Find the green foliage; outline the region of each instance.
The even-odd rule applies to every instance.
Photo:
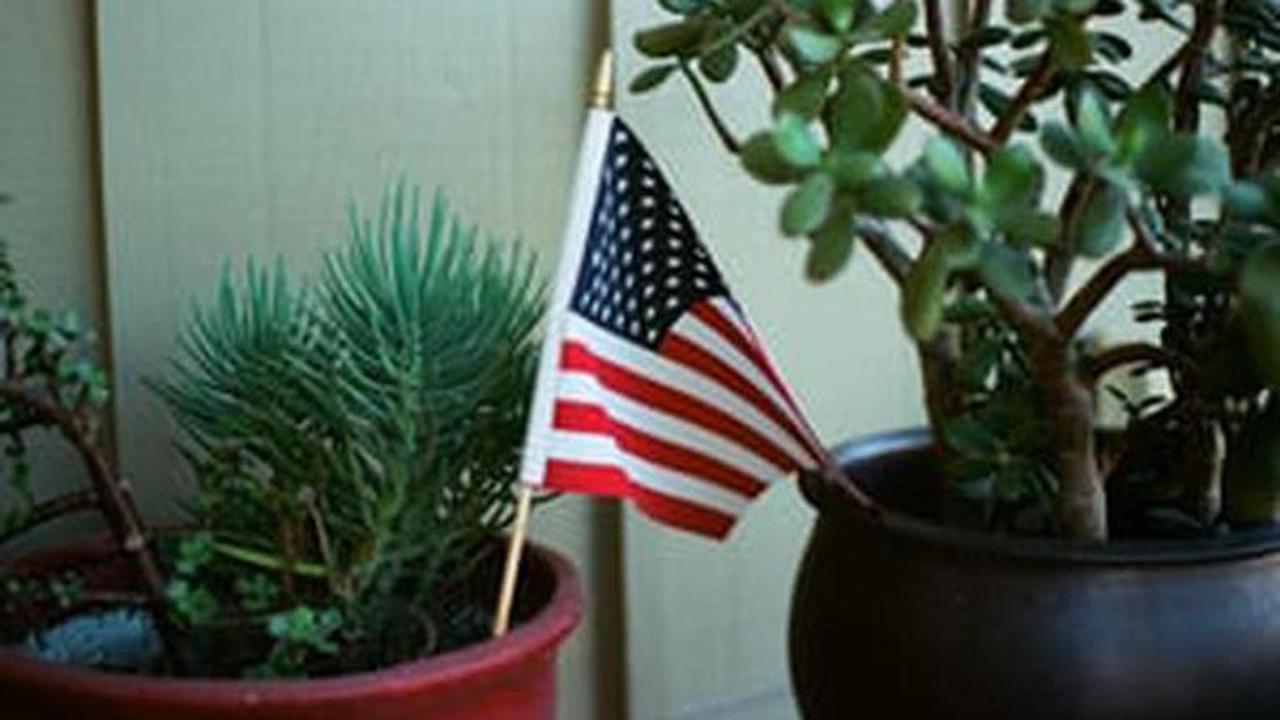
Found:
[[[1089,533],[1094,524],[1056,525],[1055,497],[1063,485],[1116,488],[1112,520],[1121,533],[1210,532],[1215,518],[1196,509],[1223,468],[1207,461],[1215,433],[1224,432],[1229,466],[1256,467],[1243,461],[1280,401],[1280,331],[1275,254],[1280,238],[1280,11],[1267,0],[1222,3],[1220,16],[1209,4],[1143,0],[1009,0],[1002,16],[980,3],[944,37],[932,37],[913,1],[825,0],[694,2],[663,3],[679,16],[674,25],[638,33],[641,52],[705,61],[731,43],[755,58],[770,94],[771,121],[740,144],[739,159],[750,176],[781,189],[780,230],[810,242],[804,273],[814,281],[829,281],[851,259],[860,235],[900,285],[902,322],[940,372],[930,373],[931,424],[953,466],[952,475],[987,524],[1037,532]],[[1164,273],[1164,296],[1142,305],[1137,319],[1158,324],[1159,342],[1143,349],[1148,362],[1123,361],[1133,373],[1163,372],[1172,387],[1170,397],[1121,398],[1128,415],[1123,452],[1063,424],[1092,421],[1093,401],[1071,413],[1056,412],[1062,398],[1106,395],[1107,384],[1094,375],[1098,351],[1081,342],[1081,328],[1114,287],[1113,277],[1142,269]],[[1135,68],[1133,48],[1110,21],[1120,16],[1173,37],[1166,60],[1146,69]],[[906,122],[921,122],[933,134],[905,163],[894,144]],[[1096,455],[1095,467],[1062,475],[1061,460]],[[1080,275],[1083,260],[1104,261],[1092,284]],[[1066,177],[1048,194],[1046,162]],[[1061,104],[1062,120],[1038,118],[1050,104]],[[662,71],[649,68],[640,77],[649,88]],[[920,242],[898,242],[896,234],[910,230]]]
[[[78,439],[89,445],[94,442],[109,395],[105,371],[92,355],[95,338],[72,311],[56,314],[44,308],[32,307],[21,287],[6,244],[0,240],[0,387],[0,448],[4,452],[0,467],[9,490],[10,505],[0,510],[0,544],[12,540],[49,518],[37,511],[38,500],[31,484],[31,471],[26,452],[31,434],[55,425],[55,414],[74,420]]]
[[[261,670],[276,674],[373,668],[476,640],[484,630],[468,593],[495,537],[512,519],[510,487],[516,476],[545,289],[529,252],[478,240],[478,231],[452,216],[439,196],[423,218],[419,198],[400,186],[386,196],[375,219],[352,214],[348,247],[326,255],[319,280],[297,289],[280,264],[269,270],[250,263],[242,279],[225,274],[215,304],[195,312],[169,376],[157,386],[181,429],[181,447],[200,486],[193,518],[207,530],[178,545],[170,597],[185,617],[258,627],[275,641]]]

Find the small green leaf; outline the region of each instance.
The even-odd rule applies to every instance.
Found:
[[[1092,58],[1092,46],[1082,23],[1077,20],[1051,20],[1046,22],[1051,45],[1050,49],[1053,59],[1059,66],[1073,70],[1078,70],[1088,65]]]
[[[665,9],[670,12],[682,15],[688,15],[697,13],[706,7],[708,0],[659,0],[660,5]]]
[[[1080,93],[1077,107],[1076,120],[1079,136],[1094,157],[1103,158],[1111,156],[1116,151],[1116,144],[1111,132],[1109,118],[1104,103],[1095,91],[1087,88]]]
[[[1008,0],[1006,7],[1006,16],[1013,24],[1025,24],[1038,19],[1044,15],[1049,8],[1049,0]]]
[[[739,156],[741,163],[750,175],[759,181],[768,184],[790,184],[802,178],[802,172],[789,163],[780,153],[773,133],[761,132],[750,137],[741,146]]]
[[[1016,144],[1001,146],[991,153],[981,186],[981,193],[984,204],[995,210],[1036,202],[1043,185],[1044,172],[1030,150],[1025,146]]]
[[[965,158],[950,140],[942,137],[934,137],[927,145],[925,151],[925,164],[935,181],[943,188],[955,194],[964,194],[970,190],[971,183]]]
[[[1151,143],[1167,135],[1172,115],[1172,101],[1167,91],[1157,82],[1145,86],[1129,98],[1116,121],[1116,132],[1120,153],[1123,158],[1133,158]]]
[[[1074,130],[1061,122],[1053,121],[1047,121],[1041,126],[1040,137],[1041,145],[1047,155],[1058,164],[1077,171],[1086,170],[1089,165],[1089,161],[1086,150],[1081,140]]]
[[[832,278],[844,268],[852,255],[854,246],[852,214],[836,209],[827,222],[811,235],[811,244],[806,260],[805,271],[808,278],[814,282],[824,282]]]
[[[1034,295],[1037,287],[1037,277],[1031,259],[1026,252],[999,243],[984,243],[978,266],[978,272],[987,286],[1004,296],[1017,300],[1024,300]]]
[[[871,21],[871,29],[883,38],[895,38],[904,36],[915,23],[917,12],[915,0],[896,0]]]
[[[880,157],[872,153],[857,151],[841,151],[837,150],[832,153],[828,159],[826,167],[840,183],[850,187],[859,186],[879,172],[882,164]]]
[[[701,41],[706,26],[701,20],[688,20],[661,25],[638,32],[634,37],[634,45],[639,52],[649,57],[659,58],[677,55],[684,56],[695,54]]]
[[[830,212],[836,186],[835,182],[829,174],[816,171],[790,192],[783,204],[781,214],[781,228],[785,235],[792,236],[802,235],[814,231],[826,221]]]
[[[1241,315],[1253,363],[1265,381],[1275,390],[1280,390],[1280,242],[1273,242],[1250,253],[1241,275],[1240,286]]]
[[[786,37],[790,46],[801,60],[810,65],[819,65],[827,62],[835,58],[842,48],[841,41],[837,38],[816,29],[802,25],[792,25],[786,29]]]
[[[832,101],[829,122],[833,146],[849,149],[881,152],[893,142],[906,119],[906,101],[899,90],[859,65],[855,65],[841,74],[840,87]]]
[[[701,72],[710,80],[717,83],[726,82],[732,75],[737,66],[739,55],[737,45],[733,43],[726,43],[709,53],[701,56],[698,61],[698,66]]]
[[[847,32],[852,25],[859,2],[855,0],[819,0],[819,4],[824,15],[833,28],[840,32]]]
[[[831,102],[830,127],[833,146],[844,148],[881,152],[889,146],[896,137],[907,116],[906,102],[898,89],[859,65],[854,65],[842,73],[839,89]]]
[[[1026,246],[1046,247],[1054,245],[1058,240],[1061,230],[1059,219],[1055,215],[1040,211],[1031,206],[1015,207],[999,212],[996,218],[996,227],[1005,233],[1009,241],[1017,245]]]
[[[1148,145],[1137,157],[1134,165],[1137,176],[1153,188],[1181,196],[1189,196],[1213,192],[1224,189],[1231,179],[1230,165],[1225,150],[1217,141],[1205,136],[1174,135],[1161,142]]]
[[[857,197],[857,207],[869,214],[889,218],[901,218],[911,216],[920,209],[922,202],[921,192],[917,185],[905,177],[897,176],[884,176],[869,180],[859,190]]]
[[[826,102],[828,89],[830,82],[830,72],[820,71],[802,75],[794,82],[777,95],[774,105],[775,114],[789,113],[806,119],[816,117],[821,111]]]
[[[1128,207],[1128,202],[1125,192],[1120,188],[1110,183],[1105,183],[1092,193],[1083,210],[1077,223],[1074,243],[1079,252],[1085,256],[1095,258],[1103,256],[1115,249],[1126,235],[1126,214]]]
[[[1076,15],[1082,15],[1091,12],[1097,3],[1097,0],[1054,0],[1053,5],[1054,9],[1061,13]]]
[[[787,163],[798,168],[807,168],[816,166],[821,158],[822,151],[807,122],[798,116],[784,113],[778,120],[773,133],[774,140],[780,155]]]
[[[650,66],[635,76],[631,82],[629,88],[632,93],[639,94],[648,92],[658,87],[666,81],[678,67],[673,64]]]
[[[908,273],[903,283],[901,295],[901,316],[908,331],[917,341],[926,342],[934,337],[940,328],[943,318],[947,284],[951,270],[946,252],[941,243],[935,242],[927,247]]]

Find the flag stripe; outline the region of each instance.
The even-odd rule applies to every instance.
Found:
[[[826,451],[805,419],[806,415],[762,347],[757,336],[735,305],[726,298],[714,298],[708,303],[700,303],[693,308],[692,314],[705,323],[723,340],[737,348],[767,380],[765,386],[776,391],[798,422],[806,439],[806,447],[818,458],[826,457]]]
[[[744,356],[736,345],[725,341],[719,333],[692,313],[682,318],[671,330],[663,341],[662,350],[664,354],[714,378],[743,397],[783,428],[805,453],[804,460],[810,464],[816,464],[823,451],[814,447],[811,437],[786,394],[777,388],[761,369],[759,360]]]
[[[787,462],[777,463],[780,467],[812,464],[807,455],[804,444],[796,442],[786,430],[740,395],[705,375],[657,352],[641,346],[621,340],[587,320],[571,313],[566,327],[565,340],[580,343],[598,355],[621,366],[634,375],[649,379],[661,385],[694,398],[726,418],[733,419],[749,427],[789,458]],[[666,411],[678,417],[684,415],[682,407],[673,412],[668,407]],[[724,428],[711,428],[724,435]],[[737,440],[731,432],[727,437]]]
[[[754,497],[766,487],[765,483],[722,462],[705,454],[662,439],[614,418],[606,408],[597,404],[561,401],[556,403],[553,424],[556,429],[609,436],[613,438],[621,450],[682,473],[710,481],[747,497]]]
[[[808,450],[804,437],[795,427],[791,419],[774,403],[725,361],[680,334],[671,332],[663,341],[660,349],[663,355],[718,382],[750,403],[786,432],[805,454],[799,459],[802,464],[815,464],[816,460]]]
[[[640,510],[656,520],[678,528],[720,539],[727,535],[733,524],[735,516],[725,514],[652,491],[629,482],[626,474],[616,467],[553,459],[547,462],[546,480],[557,487],[569,491],[609,495],[627,498]]]
[[[624,471],[633,483],[682,501],[696,504],[729,516],[736,516],[745,509],[750,499],[710,483],[689,477],[620,450],[612,438],[594,434],[557,430],[553,430],[556,440],[556,448],[549,457],[617,467]]]
[[[691,310],[691,315],[701,321],[723,340],[736,349],[743,357],[749,359],[774,388],[785,396],[787,391],[768,363],[763,362],[753,332],[738,318],[727,312],[716,303],[698,303]]]
[[[608,407],[612,416],[633,426],[642,427],[670,442],[689,448],[696,448],[751,476],[767,480],[786,473],[788,469],[773,465],[738,443],[736,439],[725,438],[681,417],[669,415],[604,387],[594,375],[578,372],[562,373],[557,400],[601,404]]]
[[[634,372],[594,352],[581,342],[567,341],[562,348],[561,367],[567,371],[577,371],[593,375],[605,387],[671,415],[677,415],[727,438],[741,438],[741,444],[778,467],[789,470],[797,463],[770,440],[740,420],[688,393],[668,387],[646,376]]]

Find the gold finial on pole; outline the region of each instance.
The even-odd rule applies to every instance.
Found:
[[[593,108],[606,109],[613,107],[613,55],[611,49],[606,48],[601,54],[595,69],[594,79],[588,105]]]

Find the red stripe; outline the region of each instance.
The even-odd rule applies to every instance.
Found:
[[[570,401],[557,401],[554,407],[553,427],[557,429],[609,436],[625,452],[699,480],[706,481],[748,497],[755,497],[767,486],[760,480],[709,456],[651,435],[611,417],[605,408],[599,405]]]
[[[678,499],[630,482],[628,476],[618,467],[551,459],[547,463],[544,482],[547,487],[565,491],[608,495],[628,498],[645,514],[664,524],[722,540],[732,527],[735,519],[729,515],[682,499]]]
[[[784,412],[755,385],[742,376],[737,370],[712,353],[673,332],[669,332],[663,340],[659,348],[661,354],[721,384],[746,400],[771,419],[807,452],[811,452],[807,438],[799,430],[788,415]],[[816,457],[807,457],[808,462],[816,462]]]
[[[695,303],[690,312],[709,326],[723,339],[731,344],[761,371],[788,404],[792,412],[803,422],[803,414],[788,388],[764,354],[755,338],[748,339],[716,306],[709,301]],[[826,452],[809,433],[804,433],[804,445],[817,458],[825,458]]]
[[[594,353],[580,341],[566,341],[562,347],[561,366],[562,370],[583,372],[593,376],[607,388],[672,416],[689,421],[741,444],[784,471],[796,470],[796,463],[769,440],[747,425],[690,394],[665,386]]]

